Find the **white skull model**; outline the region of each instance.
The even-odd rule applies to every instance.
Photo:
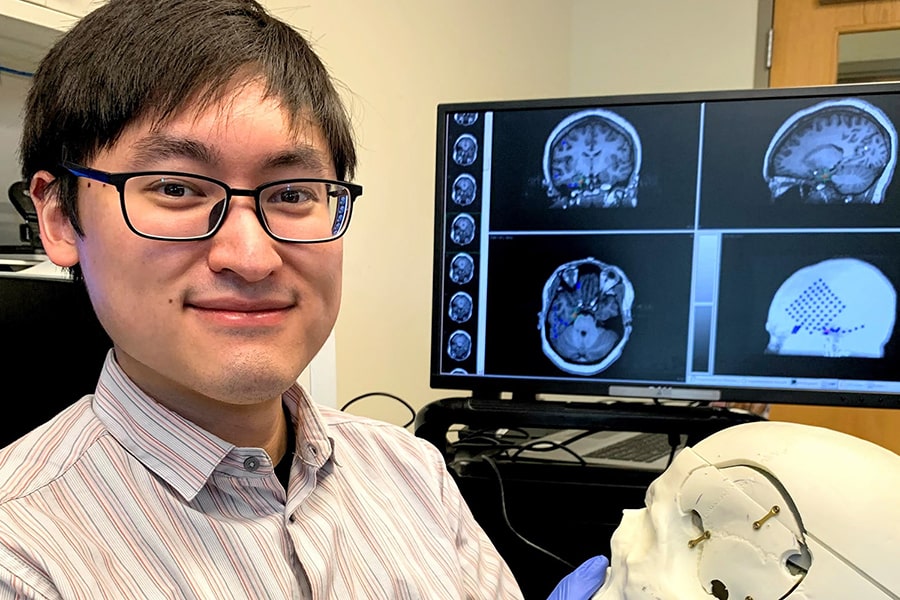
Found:
[[[785,121],[773,137],[767,150],[762,174],[769,186],[773,202],[790,190],[796,189],[801,200],[806,203],[846,204],[857,203],[879,204],[883,202],[885,190],[892,178],[897,159],[897,131],[882,110],[856,97],[821,102],[812,107],[797,112]]]
[[[866,262],[851,257],[826,260],[798,270],[782,283],[771,302],[766,325],[770,338],[766,351],[771,354],[834,357],[850,357],[883,358],[885,344],[891,339],[895,323],[897,295],[893,286],[880,270]]]
[[[538,327],[541,332],[543,353],[559,368],[573,374],[592,375],[603,371],[620,357],[631,333],[634,292],[631,282],[620,268],[590,257],[566,263],[558,267],[544,285],[542,304]]]
[[[601,109],[591,109],[569,115],[557,125],[546,140],[543,157],[543,183],[552,202],[551,208],[595,207],[602,208],[621,207],[632,208],[636,206],[642,148],[638,133],[628,121],[616,113]]]
[[[875,444],[825,428],[782,422],[756,422],[729,427],[680,452],[667,470],[648,487],[645,509],[624,511],[622,522],[612,537],[612,562],[605,582],[592,600],[886,600],[900,598],[900,569],[896,568],[900,549],[900,456]]]

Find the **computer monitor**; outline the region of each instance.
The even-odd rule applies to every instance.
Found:
[[[900,83],[603,97],[452,103],[438,105],[431,387],[472,391],[475,396],[558,394],[691,400],[900,407],[897,296],[900,273],[900,175],[895,176],[900,118]]]
[[[0,272],[0,330],[2,337],[0,348],[0,366],[6,406],[6,414],[0,427],[0,448],[51,418],[57,413],[83,396],[94,392],[104,359],[112,344],[94,314],[84,285],[61,275],[48,275],[48,269],[41,269],[40,274],[31,274],[28,269],[14,272]]]

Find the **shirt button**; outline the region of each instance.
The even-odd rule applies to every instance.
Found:
[[[308,455],[312,458],[313,458],[317,457],[317,453],[318,453],[316,446],[310,443],[306,445]]]
[[[249,457],[244,460],[243,464],[246,470],[253,472],[257,470],[259,466],[259,460],[255,457]]]

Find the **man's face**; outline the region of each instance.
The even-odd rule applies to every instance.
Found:
[[[224,223],[214,238],[201,241],[173,242],[144,239],[129,231],[122,216],[117,189],[96,181],[78,179],[78,209],[85,237],[70,236],[69,246],[52,244],[47,254],[58,264],[80,262],[97,315],[115,344],[117,361],[135,382],[162,403],[182,412],[202,411],[210,402],[243,405],[273,400],[289,387],[324,343],[336,320],[340,302],[342,249],[341,240],[316,244],[289,244],[275,241],[266,234],[257,218],[252,197],[234,196]],[[166,170],[200,174],[216,178],[235,188],[252,188],[270,181],[301,177],[336,178],[329,150],[320,128],[310,122],[293,136],[279,102],[263,98],[261,85],[236,86],[234,96],[202,113],[189,110],[152,131],[149,123],[138,122],[126,129],[119,140],[87,166],[110,172]]]

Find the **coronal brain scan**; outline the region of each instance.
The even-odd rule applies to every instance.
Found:
[[[474,269],[474,262],[471,256],[466,253],[460,253],[455,255],[451,262],[449,278],[455,283],[460,284],[465,284],[472,280]]]
[[[575,113],[563,119],[554,129],[546,140],[543,155],[543,182],[551,202],[551,208],[596,207],[636,207],[642,152],[640,138],[632,125],[618,114],[602,109],[592,109]]]
[[[573,374],[591,375],[601,372],[619,358],[629,338],[632,327],[631,310],[635,294],[631,282],[620,268],[606,264],[591,257],[563,264],[557,268],[544,285],[539,325],[543,352],[559,369]]]
[[[839,258],[827,260],[799,269],[780,285],[771,302],[766,325],[770,340],[764,352],[770,354],[829,357],[848,357],[881,358],[884,354],[884,346],[892,335],[895,323],[897,293],[891,282],[879,269],[864,261],[851,258]]]
[[[450,358],[457,361],[461,361],[467,359],[471,352],[472,343],[471,336],[466,332],[461,330],[457,330],[450,335],[447,348],[447,353]]]
[[[852,203],[881,204],[884,200],[884,193],[892,178],[897,158],[897,133],[894,125],[880,109],[860,99],[847,98],[825,101],[795,113],[783,123],[772,139],[765,156],[763,175],[769,187],[773,201],[791,197],[804,203],[817,204],[848,204]]]
[[[477,184],[475,178],[469,174],[460,174],[454,181],[451,196],[452,200],[458,205],[463,206],[468,206],[474,201],[477,189]]]
[[[457,292],[450,299],[449,315],[452,320],[458,323],[463,323],[467,321],[471,318],[473,310],[473,302],[472,298],[468,293],[462,292]]]
[[[460,113],[454,113],[454,121],[458,124],[462,126],[469,126],[473,124],[477,121],[478,117],[478,113],[472,112],[464,112]]]
[[[469,166],[473,164],[477,158],[478,146],[476,138],[469,134],[463,134],[456,139],[453,148],[453,159],[456,164],[462,166]]]
[[[475,233],[475,224],[474,220],[470,215],[463,213],[454,218],[451,227],[450,236],[453,242],[460,245],[467,245],[473,241]]]

